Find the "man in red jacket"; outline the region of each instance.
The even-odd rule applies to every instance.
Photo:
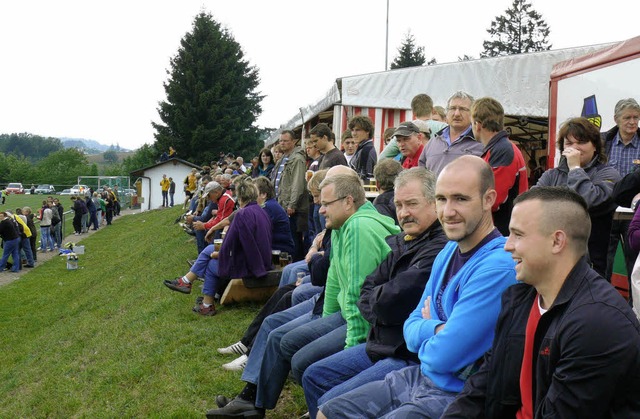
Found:
[[[492,98],[485,97],[475,100],[471,107],[471,115],[472,127],[475,139],[484,145],[482,157],[491,167],[494,173],[497,196],[492,209],[494,224],[505,237],[509,235],[509,222],[513,206],[513,200],[528,189],[528,181],[525,161],[518,147],[509,140],[508,134],[504,129],[504,109],[498,101]]]

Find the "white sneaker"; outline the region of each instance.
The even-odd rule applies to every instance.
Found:
[[[217,350],[220,354],[229,355],[244,355],[246,354],[248,350],[246,346],[240,341],[237,342],[227,347],[223,348],[218,348]]]
[[[222,365],[222,368],[229,371],[240,371],[244,369],[247,363],[248,357],[247,355],[241,355],[241,356],[230,362]]]

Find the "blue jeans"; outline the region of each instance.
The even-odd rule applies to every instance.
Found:
[[[303,316],[307,318],[299,323],[297,319],[273,330],[268,336],[265,353],[261,365],[257,384],[256,401],[255,406],[267,409],[274,409],[289,373],[292,363],[297,361],[298,365],[310,364],[343,348],[346,334],[345,322],[339,312],[326,317],[318,318],[308,321],[311,316]],[[311,347],[301,355],[301,359],[292,358],[295,353],[313,343]],[[344,325],[344,330],[341,334],[341,339],[336,339],[336,334],[330,333]],[[327,334],[327,342],[322,338]],[[335,348],[336,340],[339,346]]]
[[[206,246],[205,236],[206,234],[206,230],[194,230],[198,254],[202,252]]]
[[[41,232],[41,249],[45,251],[48,247],[50,250],[54,250],[54,243],[53,239],[51,235],[51,230],[50,226],[43,226],[40,228]]]
[[[18,272],[20,269],[20,243],[21,239],[19,237],[13,240],[4,241],[3,247],[4,246],[2,258],[0,261],[0,272],[4,271],[8,260],[9,256],[12,256],[13,264],[11,270],[13,272]]]
[[[440,418],[457,393],[444,391],[436,387],[434,383],[421,372],[419,364],[388,373],[384,380],[371,382],[331,400],[320,406],[320,410],[329,418],[425,418]]]
[[[292,321],[297,321],[300,325],[312,320],[312,310],[318,297],[312,299],[280,312],[272,314],[265,318],[254,340],[248,360],[242,375],[242,380],[250,383],[257,384],[260,373],[261,364],[265,354],[268,337],[271,332],[277,328]]]
[[[306,276],[302,284],[295,288],[292,293],[292,305],[300,304],[299,303],[311,298],[315,295],[321,293],[324,287],[315,286],[310,283],[310,276]]]
[[[162,206],[164,207],[168,206],[168,191],[162,191]]]
[[[174,205],[174,193],[169,192],[171,193],[169,193],[170,201],[170,206],[173,207]]]
[[[35,263],[33,253],[31,247],[31,245],[30,238],[22,238],[20,244],[20,249],[24,252],[27,263],[27,265],[34,266]]]
[[[218,260],[210,257],[214,250],[214,245],[209,245],[200,253],[190,271],[201,277],[204,278],[203,294],[209,296],[214,296],[216,291],[217,283],[219,278],[218,273]]]
[[[280,288],[285,285],[292,284],[296,282],[298,272],[303,272],[307,275],[309,273],[308,264],[303,260],[291,263],[283,268],[279,285]]]
[[[302,384],[309,411],[312,418],[316,418],[318,406],[332,399],[370,382],[383,380],[389,372],[401,369],[416,363],[395,358],[387,358],[373,363],[366,352],[366,344],[363,343],[339,352],[326,358],[316,362],[307,368],[303,375]]]
[[[53,225],[53,232],[52,237],[54,241],[54,242],[60,249],[62,246],[62,222],[58,222],[54,227]]]
[[[88,227],[92,225],[93,225],[93,229],[97,230],[99,227],[97,215],[97,211],[90,211],[90,220],[88,226]]]

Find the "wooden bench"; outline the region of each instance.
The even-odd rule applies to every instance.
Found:
[[[282,271],[281,269],[276,269],[268,272],[267,276],[263,278],[254,278],[232,279],[227,286],[220,300],[221,305],[244,302],[262,302],[267,300],[275,291],[278,287]]]

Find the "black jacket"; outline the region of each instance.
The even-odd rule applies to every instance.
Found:
[[[631,308],[613,287],[588,266],[586,259],[582,258],[571,271],[552,306],[541,318],[535,334],[532,389],[535,418],[640,418],[640,326]],[[502,296],[502,309],[498,319],[493,347],[485,356],[485,362],[478,372],[469,378],[460,394],[448,408],[442,418],[513,418],[521,406],[519,379],[523,355],[526,325],[537,291],[527,284],[518,284],[507,289]]]
[[[380,214],[385,215],[390,217],[394,219],[395,224],[399,225],[397,218],[395,206],[394,201],[394,189],[386,191],[379,195],[374,199],[373,204],[376,209]]]
[[[314,254],[308,264],[312,285],[325,287],[330,263],[331,241],[331,229],[326,229],[326,231],[322,241],[323,254]],[[320,315],[322,314],[325,294],[324,288],[313,308],[313,314]]]
[[[408,351],[403,335],[403,324],[418,304],[430,275],[433,262],[448,241],[439,222],[435,221],[430,228],[414,240],[406,242],[404,233],[390,236],[385,239],[392,250],[376,269],[364,281],[358,306],[362,315],[372,326],[366,341],[366,351],[370,359],[374,362],[387,357],[394,357],[419,361],[416,354]]]
[[[368,139],[361,142],[358,146],[350,162],[350,167],[353,168],[362,180],[366,181],[374,176],[374,168],[377,162],[377,154],[372,140]]]

